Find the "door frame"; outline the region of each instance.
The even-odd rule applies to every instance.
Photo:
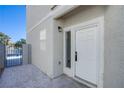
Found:
[[[63,49],[64,47],[63,51],[63,55],[64,53],[63,58],[64,63],[63,68],[64,73],[78,81],[89,86],[90,87],[103,87],[103,81],[104,65],[104,16],[100,16],[102,17],[98,17],[89,21],[84,22],[80,24],[74,25],[73,25],[69,27],[64,28],[64,37],[63,40],[64,38],[63,42],[64,40]],[[98,65],[98,70],[99,68],[98,73],[98,81],[97,86],[94,86],[86,82],[75,77],[75,57],[76,41],[76,31],[82,29],[91,27],[93,26],[97,26],[100,31],[99,34],[100,37],[98,38],[100,38],[99,43],[100,47],[99,45],[99,54],[100,52],[99,57],[99,61],[100,61]],[[71,31],[71,68],[66,68],[65,65],[65,59],[66,61],[65,57],[66,55],[65,56],[66,51],[65,53],[66,47],[66,41],[65,36],[66,32],[69,32],[67,31]]]

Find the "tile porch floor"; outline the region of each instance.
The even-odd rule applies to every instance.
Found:
[[[63,75],[57,78],[53,79],[51,79],[37,68],[36,66],[30,64],[30,65],[17,66],[13,67],[7,68],[4,70],[3,74],[0,79],[0,88],[86,88],[86,86],[77,82],[74,80],[65,75]]]

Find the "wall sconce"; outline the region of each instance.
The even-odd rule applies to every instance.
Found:
[[[63,31],[62,27],[58,26],[58,31],[61,32]]]

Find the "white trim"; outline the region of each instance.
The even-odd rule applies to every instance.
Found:
[[[68,31],[71,30],[72,34],[72,44],[73,42],[72,46],[72,50],[71,48],[72,52],[72,60],[71,60],[73,65],[71,69],[72,72],[70,73],[73,73],[73,78],[78,81],[80,82],[82,81],[76,79],[78,78],[75,78],[75,72],[74,74],[75,69],[74,65],[75,67],[75,60],[73,59],[74,55],[73,57],[75,49],[75,34],[76,30],[77,30],[89,27],[90,26],[98,25],[98,26],[100,30],[100,43],[99,41],[100,45],[100,50],[99,48],[100,54],[100,59],[99,70],[98,74],[99,72],[98,78],[98,82],[97,87],[103,87],[103,80],[104,66],[104,17],[102,16],[103,17],[98,17],[98,18],[85,22],[84,22],[80,24],[69,26],[71,27],[64,28],[64,31]],[[86,84],[91,87],[93,87],[93,86],[85,82],[85,84]],[[65,52],[65,48],[64,46],[64,50]],[[83,80],[82,83],[84,83]],[[65,74],[67,74],[66,72]]]
[[[79,24],[74,25],[64,28],[64,31],[66,31],[77,28],[83,26],[85,27],[83,28],[85,28],[90,25],[101,22],[103,20],[104,23],[104,17],[102,16],[100,17],[98,17],[89,21],[84,22]]]
[[[34,30],[32,29],[34,29],[39,25],[49,18],[52,17],[53,17],[53,19],[57,18],[72,10],[76,8],[77,6],[78,8],[78,5],[74,5],[66,6],[68,5],[64,5],[57,7],[57,9],[53,10],[55,11],[52,11],[46,16],[38,22],[37,23],[36,25],[35,25],[26,32],[28,33],[32,31]]]

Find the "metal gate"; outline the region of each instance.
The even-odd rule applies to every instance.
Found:
[[[5,56],[5,46],[1,44],[0,45],[0,77],[4,69]]]
[[[6,46],[6,56],[5,67],[10,67],[20,65],[22,65],[22,47]]]

